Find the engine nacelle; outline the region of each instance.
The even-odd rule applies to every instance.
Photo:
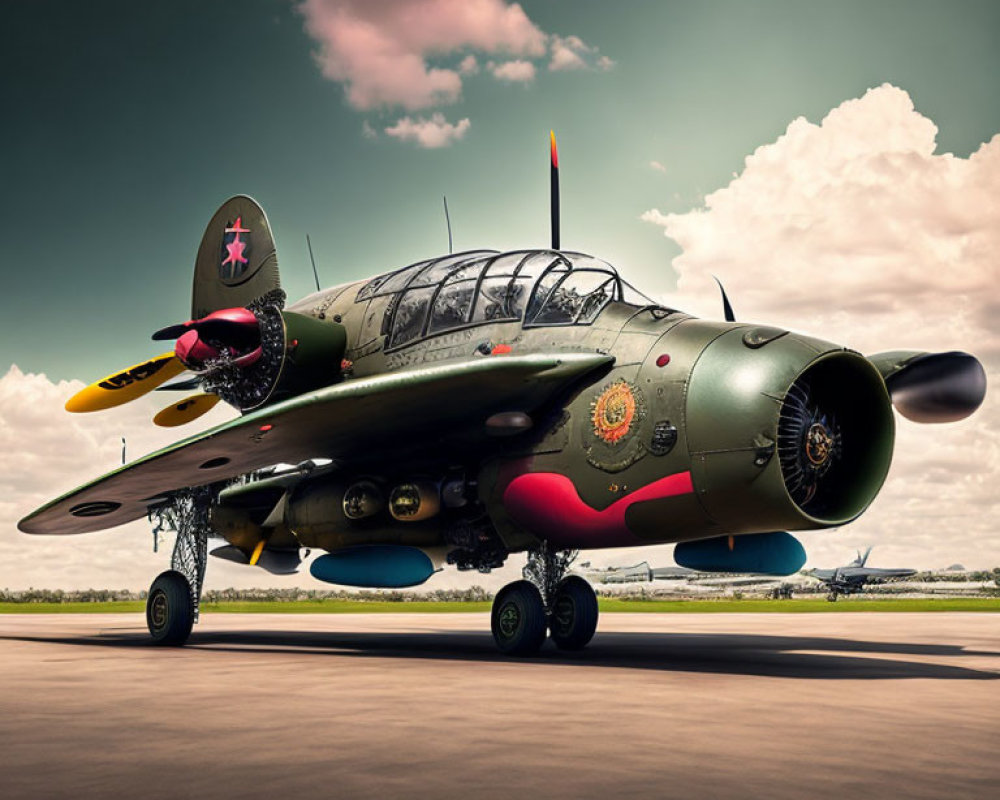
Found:
[[[200,319],[167,327],[154,334],[156,340],[176,338],[175,354],[188,368],[200,373],[202,385],[206,392],[218,395],[233,406],[246,411],[331,384],[339,377],[347,338],[346,329],[340,323],[321,321],[309,316],[280,310],[284,296],[279,293],[243,308],[220,309]]]
[[[261,357],[250,365],[242,366],[236,363],[215,368],[208,372],[204,380],[206,390],[219,394],[224,400],[245,411],[325,386],[338,379],[346,346],[346,329],[338,323],[320,321],[305,315],[278,310],[274,305],[253,310],[259,322]]]

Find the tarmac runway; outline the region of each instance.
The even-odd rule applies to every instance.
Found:
[[[0,798],[199,798],[591,797],[712,798],[990,798],[1000,788],[1000,614],[604,614],[594,643],[581,653],[564,654],[548,643],[539,657],[519,661],[495,652],[486,614],[254,615],[205,614],[186,649],[162,649],[149,645],[141,615],[0,615]]]

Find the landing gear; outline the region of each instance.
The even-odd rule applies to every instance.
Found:
[[[184,644],[191,632],[194,621],[194,608],[191,587],[187,579],[177,570],[169,570],[160,574],[153,583],[149,592],[146,608],[146,620],[149,631],[155,643],[167,646],[178,646]]]
[[[546,612],[540,591],[528,580],[522,580],[507,585],[497,595],[493,604],[491,619],[492,632],[497,646],[503,653],[511,655],[531,655],[537,653],[544,642],[546,635]]]
[[[176,530],[176,539],[171,560],[172,569],[159,575],[150,588],[146,610],[147,625],[155,644],[178,646],[185,643],[199,617],[200,599],[207,559],[207,539],[211,532],[208,511],[213,494],[206,486],[176,494],[168,504],[150,513],[150,518],[154,523],[154,543],[162,530]]]
[[[557,647],[564,650],[580,650],[591,640],[596,630],[599,612],[596,595],[589,583],[579,576],[564,577],[566,571],[576,556],[576,552],[551,553],[544,547],[530,553],[523,574],[525,579],[508,585],[495,598],[492,614],[492,631],[497,645],[503,653],[515,655],[533,655],[541,648],[548,628]]]
[[[579,650],[586,646],[592,638],[596,630],[599,612],[596,594],[590,584],[581,577],[573,575],[562,581],[553,600],[549,623],[552,639],[558,648],[566,650]]]

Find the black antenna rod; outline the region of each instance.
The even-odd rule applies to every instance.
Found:
[[[444,209],[448,232],[449,254],[453,253],[452,231],[451,229],[450,218],[446,196],[443,196]]]
[[[550,201],[552,250],[560,250],[560,223],[558,157],[556,140],[554,132],[550,130],[551,159],[550,180]]]
[[[311,241],[308,233],[306,236],[307,240],[307,244],[313,269],[315,282],[317,291],[320,291],[320,284],[315,260],[313,255],[313,251],[311,245]]]

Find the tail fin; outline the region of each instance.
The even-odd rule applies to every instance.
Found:
[[[226,200],[209,222],[200,244],[195,265],[191,319],[199,319],[216,310],[244,306],[276,289],[280,289],[280,280],[273,236],[266,216],[260,205],[250,197],[239,195]]]
[[[867,560],[873,548],[870,545],[863,554],[859,551],[857,551],[857,557],[853,565],[861,567],[865,566]]]

